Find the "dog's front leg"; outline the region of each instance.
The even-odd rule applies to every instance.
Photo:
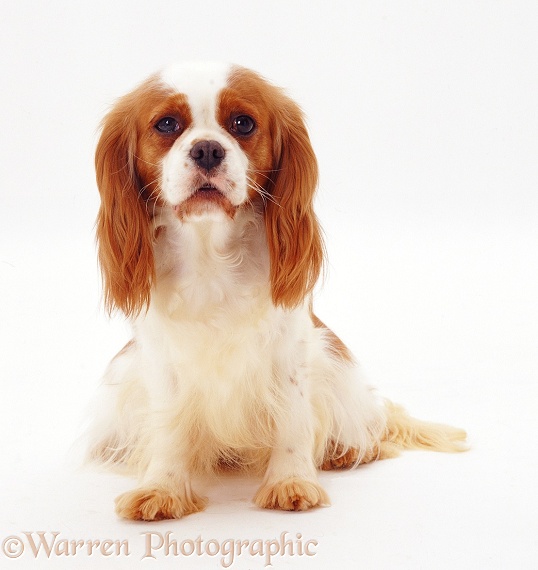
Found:
[[[151,399],[150,409],[145,424],[145,440],[140,447],[140,463],[147,466],[141,479],[140,487],[119,496],[116,500],[116,511],[119,516],[126,519],[150,521],[180,518],[185,515],[203,510],[207,502],[192,490],[189,467],[186,460],[188,456],[184,434],[178,433],[177,422],[173,419],[179,415],[164,403],[169,396],[164,390],[162,395],[154,388]]]
[[[276,430],[276,440],[262,484],[255,496],[254,501],[259,507],[286,510],[301,511],[314,507],[329,504],[329,498],[317,480],[317,472],[313,457],[315,436],[314,431],[313,411],[308,391],[308,378],[300,371],[282,382],[281,388],[284,402],[282,415],[278,419]]]
[[[178,519],[185,515],[200,511],[204,509],[206,501],[195,493],[192,489],[190,479],[182,462],[176,456],[173,461],[169,460],[174,456],[173,447],[164,445],[162,441],[158,446],[163,448],[154,452],[148,469],[142,480],[141,486],[116,497],[116,512],[120,517],[133,520],[153,521],[167,519]],[[164,451],[167,446],[170,453]]]

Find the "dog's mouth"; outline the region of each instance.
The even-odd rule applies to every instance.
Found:
[[[217,198],[218,199],[220,195],[223,199],[225,197],[222,191],[216,186],[210,182],[206,182],[201,185],[192,195],[189,199],[195,196],[204,199],[209,199],[209,200]]]
[[[204,182],[192,193],[190,197],[178,205],[174,206],[174,211],[179,218],[184,221],[189,218],[201,218],[208,214],[220,211],[224,213],[229,217],[233,219],[237,209],[219,188],[211,182]]]

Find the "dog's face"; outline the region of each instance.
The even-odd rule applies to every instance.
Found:
[[[136,162],[136,167],[147,196],[154,196],[170,205],[181,219],[224,213],[232,217],[237,208],[263,191],[271,175],[274,156],[271,123],[271,98],[268,85],[253,74],[244,70],[234,70],[221,64],[197,64],[172,66],[140,87],[144,103],[137,115],[139,135]]]
[[[320,233],[313,210],[313,198],[317,180],[317,165],[299,107],[280,90],[250,70],[229,65],[196,63],[173,66],[151,77],[119,101],[105,119],[96,154],[97,179],[102,200],[98,223],[98,238],[108,307],[119,307],[127,314],[135,314],[149,302],[151,285],[154,280],[152,218],[159,209],[168,208],[181,223],[195,223],[201,219],[214,221],[233,220],[241,208],[255,207],[263,216],[271,264],[270,275],[272,296],[275,303],[291,307],[303,301],[317,279],[323,256]]]
[[[138,136],[135,166],[146,198],[163,201],[171,206],[182,220],[195,217],[216,216],[223,213],[232,217],[238,207],[266,191],[267,182],[271,177],[274,157],[271,121],[271,87],[251,72],[219,64],[184,64],[168,68],[139,87],[140,107],[136,114]]]

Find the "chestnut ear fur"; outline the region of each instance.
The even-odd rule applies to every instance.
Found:
[[[97,182],[101,198],[101,203],[96,226],[99,259],[104,283],[104,297],[106,309],[110,312],[117,308],[128,316],[135,315],[149,305],[151,286],[155,275],[150,221],[146,203],[140,197],[140,186],[135,169],[134,161],[137,141],[136,112],[136,100],[141,94],[134,92],[120,100],[104,120],[101,135],[97,147],[95,161]]]
[[[265,214],[265,222],[271,262],[270,275],[273,302],[286,308],[293,308],[300,304],[311,292],[322,270],[324,259],[324,248],[321,229],[313,208],[313,202],[318,180],[318,170],[316,158],[311,145],[301,110],[292,100],[279,93],[280,97],[275,106],[277,124],[273,135],[274,147],[274,162],[273,185],[271,192],[274,199],[267,202]]]

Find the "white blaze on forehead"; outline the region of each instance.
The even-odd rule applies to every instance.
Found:
[[[226,86],[231,69],[230,64],[217,62],[195,62],[191,63],[183,63],[170,66],[163,70],[160,75],[161,81],[179,93],[186,95],[195,124],[199,125],[212,123],[216,117],[216,102],[218,93]]]

